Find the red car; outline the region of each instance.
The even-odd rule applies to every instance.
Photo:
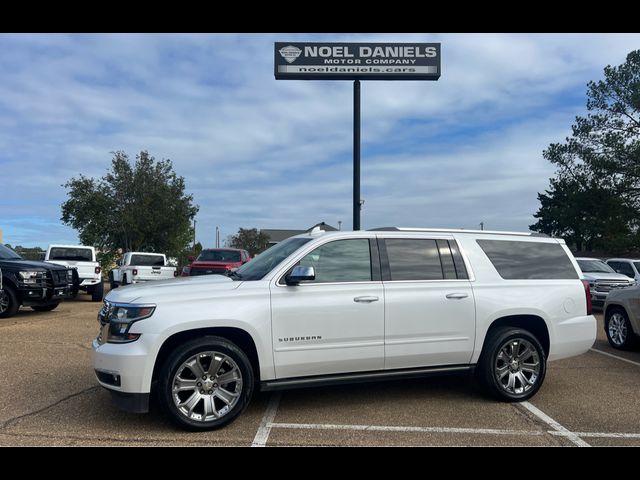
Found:
[[[212,249],[204,249],[196,259],[190,256],[191,265],[183,267],[182,276],[192,276],[216,274],[226,275],[233,269],[239,267],[251,259],[250,255],[246,250],[231,248],[216,248]]]

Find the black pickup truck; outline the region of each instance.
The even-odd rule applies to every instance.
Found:
[[[63,299],[70,295],[70,287],[72,283],[72,270],[58,265],[42,262],[25,260],[12,250],[5,246],[0,244],[0,270],[2,278],[2,290],[0,290],[0,318],[6,318],[15,315],[21,305],[29,306],[36,311],[49,311],[55,309]]]

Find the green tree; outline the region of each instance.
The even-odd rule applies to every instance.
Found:
[[[227,242],[230,247],[235,248],[243,249],[247,250],[252,257],[259,253],[261,253],[269,247],[269,236],[261,231],[259,232],[256,228],[248,229],[240,228],[237,234],[230,236]]]
[[[175,174],[171,160],[157,161],[144,150],[137,157],[133,165],[126,153],[119,151],[113,154],[111,168],[106,175],[98,179],[82,176],[72,178],[63,186],[68,189],[68,198],[62,205],[62,222],[78,230],[81,243],[94,246],[102,252],[101,261],[106,265],[121,251],[157,251],[176,257],[188,247],[193,237],[192,221],[199,208],[193,204],[193,196],[185,193],[184,178]]]
[[[572,135],[562,143],[551,144],[543,153],[543,157],[558,167],[555,177],[550,180],[550,188],[537,196],[542,205],[535,216],[539,220],[529,227],[533,230],[559,236],[564,236],[579,249],[594,249],[601,248],[622,251],[640,247],[638,232],[640,213],[640,49],[628,54],[625,63],[616,67],[608,66],[604,69],[604,79],[596,82],[589,82],[587,88],[587,116],[577,116],[572,128]]]

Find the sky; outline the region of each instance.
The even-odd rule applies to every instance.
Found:
[[[79,243],[77,232],[60,221],[62,203],[68,198],[63,183],[80,175],[99,178],[107,172],[114,151],[123,150],[133,159],[143,149],[159,160],[170,159],[198,206],[196,239],[206,247],[214,247],[216,225],[223,239],[242,228],[305,229],[321,221],[343,229],[352,229],[352,155],[353,87],[350,81],[276,81],[273,74],[273,42],[441,42],[442,74],[438,81],[362,81],[362,228],[400,226],[478,229],[482,221],[485,229],[527,231],[539,206],[536,194],[545,190],[555,169],[541,155],[551,142],[562,142],[569,134],[576,115],[586,115],[586,84],[603,78],[604,66],[622,64],[630,51],[640,48],[640,34],[280,34],[0,34],[0,224],[6,244],[44,247],[56,243]]]

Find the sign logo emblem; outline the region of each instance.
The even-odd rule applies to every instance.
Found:
[[[298,48],[294,46],[290,45],[285,47],[284,47],[279,50],[280,55],[289,63],[293,63],[300,55],[303,51]]]

